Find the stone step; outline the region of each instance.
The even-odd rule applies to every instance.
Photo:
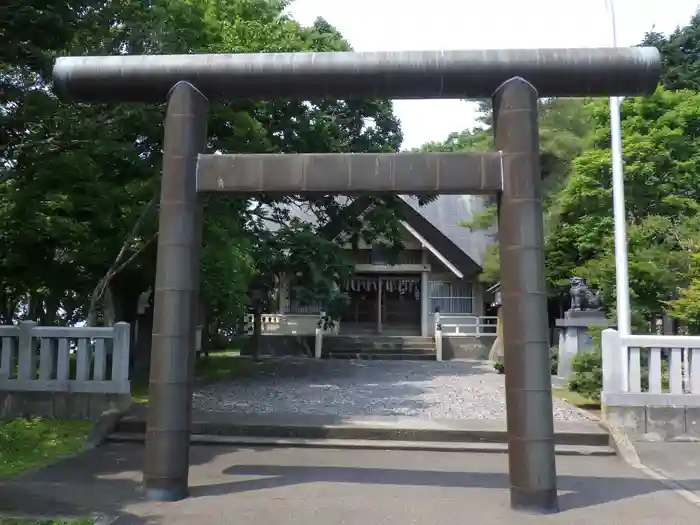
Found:
[[[363,353],[386,354],[397,353],[414,354],[435,353],[435,346],[397,347],[398,346],[386,347],[348,346],[328,346],[324,345],[322,350],[335,353]]]
[[[323,340],[323,346],[329,348],[355,348],[390,349],[399,348],[403,349],[416,348],[435,348],[435,341],[430,338],[384,338],[380,339],[376,338],[355,338],[333,337],[325,337]]]
[[[366,416],[344,419],[333,416],[300,414],[245,414],[229,412],[206,412],[194,411],[192,419],[192,435],[228,436],[253,438],[317,440],[321,439],[398,441],[456,443],[507,443],[506,421],[496,420],[463,419],[455,420],[429,420],[398,416]],[[559,445],[605,447],[610,446],[610,437],[602,427],[593,421],[555,421],[555,443]],[[147,413],[145,407],[138,406],[118,421],[113,430],[118,434],[145,434]]]
[[[430,352],[427,351],[422,353],[395,353],[383,352],[379,353],[369,352],[339,352],[332,351],[323,355],[331,359],[347,359],[370,360],[435,360],[436,358],[434,351]]]
[[[407,346],[394,345],[390,346],[354,345],[329,345],[323,344],[322,348],[329,351],[348,352],[369,352],[380,353],[384,352],[389,353],[403,352],[408,353],[419,353],[427,351],[435,352],[435,345]]]
[[[383,343],[390,344],[396,344],[400,343],[405,344],[415,344],[434,343],[434,338],[430,337],[410,336],[353,336],[331,335],[324,336],[324,341],[338,342],[358,344]]]
[[[243,436],[212,435],[191,435],[191,444],[210,445],[226,445],[242,447],[297,448],[343,449],[350,450],[392,450],[441,452],[508,453],[508,443],[413,441],[363,439],[316,439],[294,438],[278,438]],[[554,454],[562,456],[616,456],[616,451],[608,445],[576,445],[556,444]],[[107,441],[116,442],[131,442],[142,443],[145,439],[144,434],[116,432],[107,436]]]

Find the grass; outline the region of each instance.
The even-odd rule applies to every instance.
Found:
[[[239,358],[240,354],[240,350],[230,349],[228,350],[210,352],[209,357],[203,357],[197,358],[195,369],[195,381],[199,384],[205,384],[227,379],[233,379],[247,375],[253,363],[249,360]],[[131,390],[132,402],[139,404],[147,404],[149,387],[147,382],[140,382],[132,381]]]
[[[569,391],[568,389],[558,388],[553,388],[552,391],[553,396],[565,401],[577,407],[585,410],[599,416],[600,415],[601,407],[600,403],[584,396],[576,392]]]
[[[90,421],[67,421],[33,418],[0,421],[0,480],[14,476],[27,470],[45,465],[63,457],[74,454],[80,451],[92,425]],[[66,521],[45,519],[41,520],[0,517],[0,525],[93,525],[93,520],[83,519]]]
[[[0,525],[92,525],[96,522],[92,520],[73,520],[69,521],[51,520],[29,520],[18,518],[0,518]]]
[[[0,422],[0,479],[8,478],[29,469],[47,464],[59,458],[77,453],[81,450],[85,439],[91,430],[91,423],[87,421],[65,421],[34,418],[32,419],[15,419]]]
[[[210,356],[223,357],[236,357],[240,356],[240,350],[236,349],[223,349],[225,350],[220,350],[210,351],[209,354]]]

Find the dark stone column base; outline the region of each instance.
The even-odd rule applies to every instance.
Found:
[[[183,487],[155,488],[150,488],[146,487],[145,490],[146,499],[150,501],[163,502],[173,502],[185,499],[189,496],[189,491],[186,485]]]
[[[542,515],[559,513],[557,489],[547,489],[535,491],[531,491],[516,487],[510,487],[511,508],[516,511],[524,513]]]

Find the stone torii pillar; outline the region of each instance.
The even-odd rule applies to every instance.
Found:
[[[557,499],[549,342],[544,255],[543,217],[538,124],[538,93],[533,85],[521,77],[513,77],[497,88],[493,95],[495,147],[503,153],[503,186],[499,201],[499,240],[501,272],[502,305],[499,312],[502,322],[502,341],[504,352],[507,416],[510,471],[512,506],[540,509],[557,509]],[[525,317],[521,312],[533,312]]]
[[[557,494],[547,336],[537,130],[537,97],[635,95],[653,92],[660,78],[661,57],[655,48],[618,48],[610,49],[571,49],[342,53],[286,53],[59,58],[54,68],[54,88],[61,98],[89,102],[168,102],[161,198],[146,461],[144,479],[148,498],[173,501],[188,495],[188,460],[198,284],[197,272],[201,232],[196,192],[221,191],[252,195],[261,193],[312,194],[500,193],[500,235],[508,421],[511,504],[514,508],[539,512],[557,511]],[[197,156],[206,145],[206,102],[230,99],[392,98],[397,99],[482,98],[494,96],[496,143],[502,153],[488,155],[444,154],[334,155],[245,155]]]

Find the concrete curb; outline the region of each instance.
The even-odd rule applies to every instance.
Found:
[[[57,522],[69,524],[89,519],[93,521],[94,525],[113,525],[119,518],[119,517],[95,514],[87,516],[80,516],[42,515],[0,513],[0,524],[5,522],[1,520],[29,521],[33,521],[53,523]]]
[[[610,437],[611,445],[615,448],[622,459],[631,466],[638,469],[642,464],[634,446],[623,429],[600,418],[598,421],[601,427],[608,431]]]
[[[293,419],[282,420],[259,418],[232,417],[228,414],[212,417],[210,413],[207,418],[192,422],[192,435],[222,436],[254,438],[324,440],[333,439],[415,442],[482,443],[507,443],[507,433],[504,422],[485,422],[481,420],[440,423],[428,421],[376,420],[364,420],[329,422],[310,419],[297,421]],[[587,425],[563,425],[555,429],[556,444],[575,446],[609,446],[609,436],[603,429],[589,421]],[[122,434],[145,434],[146,423],[141,417],[126,416],[119,421],[114,432]]]
[[[247,447],[282,448],[309,448],[359,450],[388,450],[448,452],[499,453],[504,454],[508,452],[508,444],[495,442],[446,442],[357,439],[325,439],[279,438],[240,436],[208,435],[191,435],[191,444],[210,445],[225,445]],[[556,454],[562,456],[615,456],[615,450],[609,447],[584,445],[556,445],[555,450]],[[143,443],[145,439],[144,434],[130,433],[115,433],[108,436],[109,442],[128,442]]]
[[[108,435],[114,432],[117,426],[120,421],[128,411],[130,407],[122,409],[115,408],[105,411],[94,424],[88,437],[87,437],[83,446],[83,451],[94,449],[105,441]]]

